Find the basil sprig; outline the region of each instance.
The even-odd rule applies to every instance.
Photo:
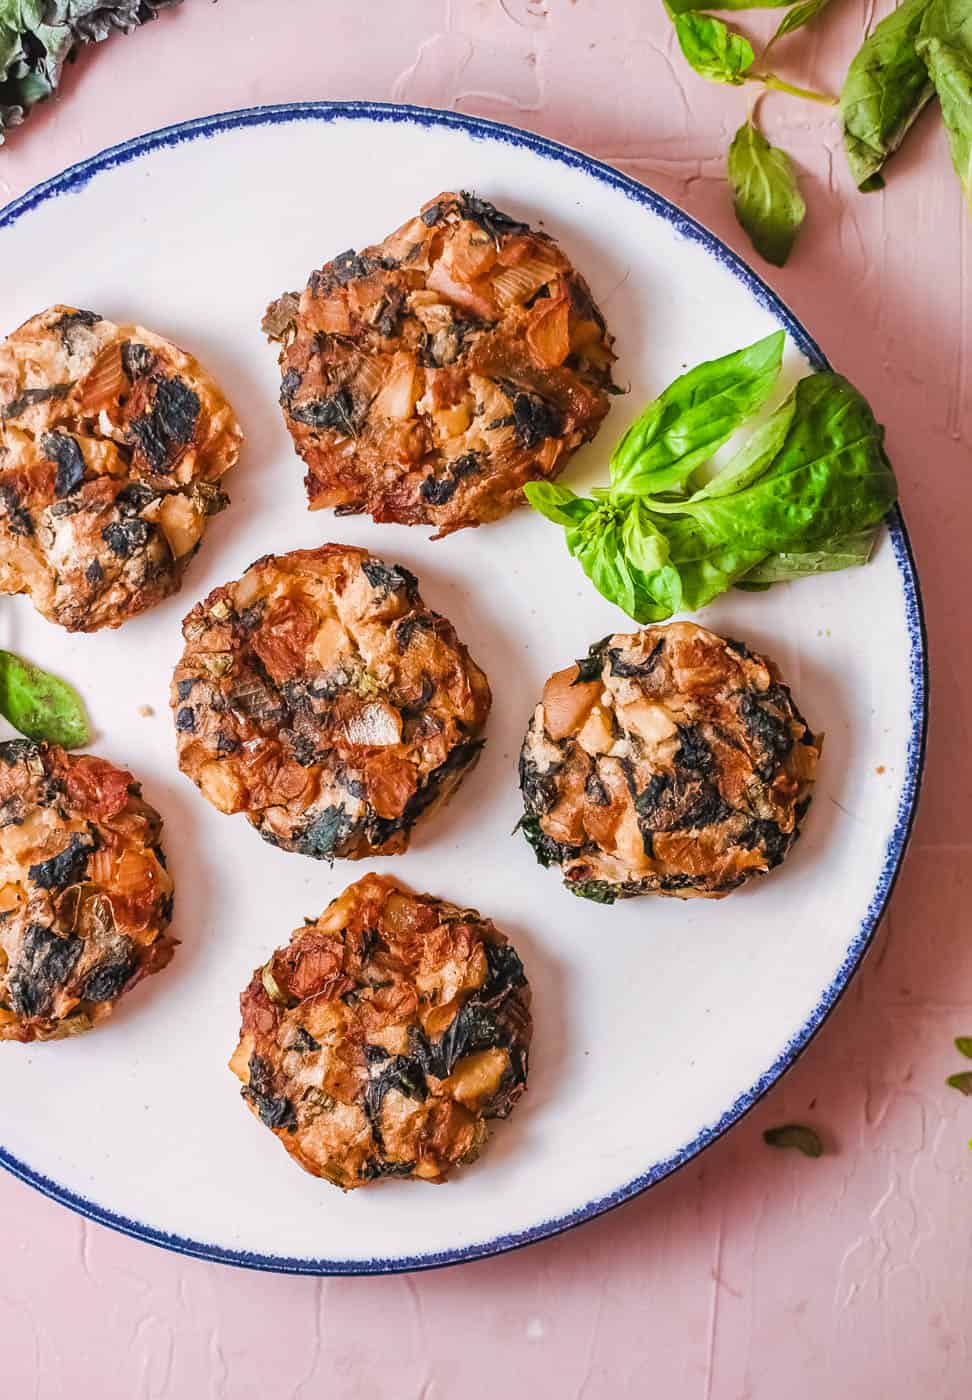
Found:
[[[34,741],[47,741],[68,748],[78,747],[88,742],[89,732],[83,704],[76,691],[68,683],[7,651],[0,651],[0,713],[21,733]]]
[[[843,377],[828,371],[808,375],[712,477],[704,472],[712,456],[770,396],[781,366],[785,333],[778,332],[742,350],[699,365],[678,378],[638,416],[611,454],[609,486],[584,499],[557,482],[529,483],[524,490],[533,508],[564,529],[566,546],[599,592],[639,623],[661,622],[677,611],[699,609],[736,583],[759,587],[788,579],[863,564],[869,557],[879,523],[896,498],[895,478],[883,446],[883,431],[862,395]]]

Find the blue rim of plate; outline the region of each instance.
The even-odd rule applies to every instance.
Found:
[[[563,1216],[543,1222],[527,1230],[451,1250],[408,1257],[359,1260],[300,1259],[233,1250],[160,1231],[113,1212],[73,1192],[0,1149],[0,1167],[84,1217],[128,1235],[184,1255],[269,1272],[315,1275],[389,1274],[443,1267],[500,1254],[559,1234],[619,1206],[682,1167],[747,1113],[803,1051],[840,998],[873,938],[892,893],[913,826],[924,762],[928,712],[927,644],[920,587],[908,533],[901,512],[896,506],[886,519],[902,586],[909,639],[910,723],[904,783],[882,870],[864,917],[838,971],[808,1018],[771,1066],[722,1115],[678,1151],[613,1192]],[[55,196],[79,191],[96,175],[156,150],[241,128],[313,120],[361,119],[457,129],[477,139],[499,141],[588,174],[669,223],[681,235],[699,244],[741,282],[760,305],[771,311],[815,369],[829,367],[825,355],[794,314],[753,270],[709,230],[658,194],[599,160],[547,138],[490,120],[410,105],[362,101],[334,102],[321,101],[248,108],[191,120],[150,132],[109,148],[29,190],[0,211],[0,230]]]

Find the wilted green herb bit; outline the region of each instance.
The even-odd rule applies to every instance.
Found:
[[[967,1096],[972,1096],[972,1072],[967,1071],[949,1075],[946,1081],[947,1085],[958,1090],[963,1094]]]
[[[21,733],[34,741],[45,741],[69,748],[79,747],[89,740],[89,730],[82,701],[75,690],[67,683],[9,652],[0,650],[0,713]]]
[[[954,1042],[955,1046],[962,1055],[968,1058],[972,1059],[972,1036],[961,1036],[956,1038]]]
[[[786,1124],[781,1126],[765,1130],[763,1134],[764,1142],[768,1145],[779,1148],[790,1148],[798,1150],[808,1157],[816,1158],[823,1155],[823,1145],[818,1135],[813,1129],[801,1124]]]
[[[750,117],[738,130],[729,148],[728,172],[737,220],[750,237],[757,252],[775,266],[783,266],[786,262],[805,217],[806,207],[799,190],[793,165],[787,154],[767,141]]]
[[[144,22],[154,19],[159,10],[181,2],[177,0],[0,0],[0,145],[3,141],[3,130],[20,124],[32,107],[52,94],[59,84],[63,67],[82,44],[102,41],[115,31],[130,32]]]

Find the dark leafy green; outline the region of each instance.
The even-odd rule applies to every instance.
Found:
[[[961,1054],[967,1058],[972,1059],[972,1036],[961,1036],[956,1038],[954,1042],[955,1046]]]
[[[533,483],[524,490],[533,507],[564,529],[567,547],[598,591],[640,623],[662,621],[679,610],[701,608],[735,583],[751,588],[866,562],[881,520],[896,498],[896,481],[883,447],[883,431],[862,395],[842,377],[828,371],[806,376],[715,476],[701,480],[706,458],[727,439],[737,423],[743,383],[749,396],[748,413],[765,398],[777,370],[734,380],[726,389],[726,358],[689,372],[662,394],[627,432],[612,459],[612,486],[585,500],[558,483]],[[703,391],[715,383],[721,387],[706,399]],[[684,385],[694,385],[697,393],[674,392]],[[747,362],[749,348],[736,361],[737,369]],[[776,368],[782,345],[775,345]]]
[[[969,205],[972,210],[972,7],[967,0],[932,0],[924,12],[917,47],[938,96],[949,137],[952,159]]]
[[[676,33],[683,55],[695,71],[709,80],[735,85],[743,84],[756,56],[747,38],[731,30],[722,21],[708,15],[690,11],[672,15]]]
[[[83,704],[76,691],[67,683],[9,652],[0,650],[0,712],[19,732],[36,741],[46,741],[71,748],[83,745],[90,737]]]
[[[960,1091],[963,1095],[972,1096],[972,1071],[966,1071],[953,1074],[947,1077],[946,1084]]]
[[[850,64],[840,97],[845,153],[858,189],[868,190],[880,187],[879,178],[885,162],[897,149],[934,91],[925,64],[917,49],[919,31],[930,0],[904,0],[894,12],[874,28]]]
[[[800,193],[792,163],[784,151],[771,145],[757,128],[751,117],[738,130],[729,148],[728,172],[736,217],[751,239],[756,250],[768,261],[777,266],[784,266],[806,214],[806,207]]]
[[[763,1134],[763,1140],[768,1145],[779,1148],[790,1148],[798,1150],[808,1157],[817,1158],[823,1155],[823,1146],[819,1136],[813,1129],[804,1125],[792,1123],[765,1130]]]
[[[130,32],[141,24],[156,17],[158,11],[180,0],[0,0],[0,144],[3,140],[3,130],[20,124],[33,106],[51,95],[58,85],[64,65],[84,43],[102,41],[114,31]]]

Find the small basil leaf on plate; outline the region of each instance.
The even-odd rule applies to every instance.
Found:
[[[790,1148],[798,1150],[808,1157],[817,1158],[823,1155],[823,1145],[818,1135],[812,1128],[799,1124],[787,1124],[765,1130],[762,1138],[767,1145],[783,1149]]]
[[[967,200],[972,210],[972,7],[967,0],[933,0],[924,14],[917,46],[939,98],[943,117],[948,132],[952,159]]]
[[[709,80],[735,85],[743,84],[755,57],[752,47],[747,39],[731,30],[722,21],[705,14],[687,12],[672,14],[676,33],[683,55],[695,71]]]
[[[926,66],[916,47],[922,20],[931,0],[904,0],[895,11],[875,27],[852,60],[839,98],[846,156],[858,189],[869,190],[880,187],[874,182],[888,158],[895,152],[934,91]]]
[[[953,1074],[947,1077],[946,1082],[947,1085],[960,1091],[963,1095],[972,1096],[972,1071],[966,1071]]]
[[[786,263],[806,214],[806,207],[799,190],[793,165],[787,154],[769,143],[750,118],[738,130],[729,148],[728,173],[737,220],[749,236],[757,252],[776,267]]]
[[[71,748],[83,745],[89,739],[89,730],[82,701],[75,690],[67,683],[7,651],[0,651],[0,713],[21,733],[34,741],[46,741]]]
[[[955,1046],[962,1055],[968,1058],[972,1059],[972,1036],[961,1036],[956,1038],[954,1042]]]
[[[780,330],[741,350],[698,365],[675,380],[642,413],[623,435],[610,458],[612,497],[684,490],[691,476],[767,398],[779,374],[786,335]]]

